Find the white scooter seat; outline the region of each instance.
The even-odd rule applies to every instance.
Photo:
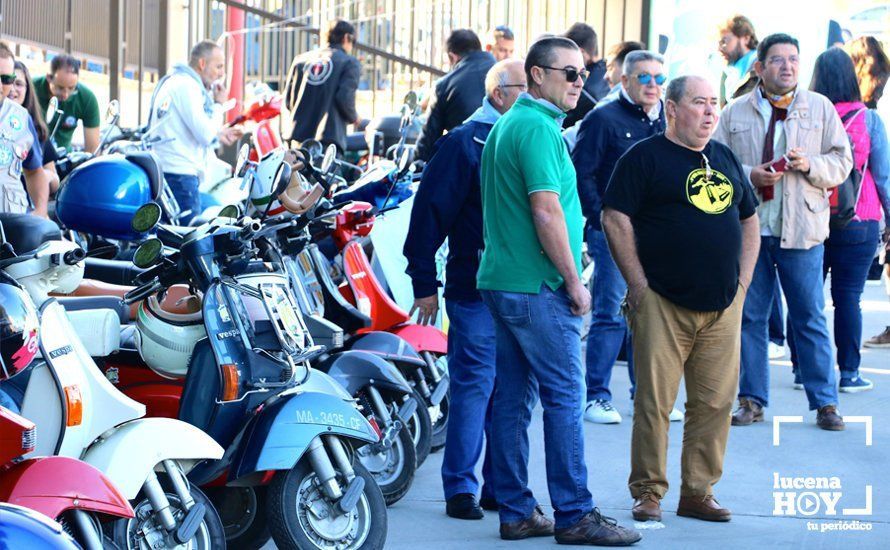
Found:
[[[78,337],[91,357],[105,357],[117,351],[120,346],[120,336],[121,326],[119,316],[115,311],[108,309],[69,311],[67,315]]]

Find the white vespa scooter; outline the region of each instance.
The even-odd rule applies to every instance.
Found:
[[[211,437],[189,424],[174,419],[144,418],[146,408],[117,390],[105,377],[90,356],[106,356],[119,347],[120,321],[110,309],[67,312],[57,300],[48,296],[49,292],[71,292],[82,279],[84,251],[75,244],[65,241],[51,241],[25,256],[0,261],[0,266],[28,292],[40,310],[40,349],[44,362],[34,366],[24,391],[21,413],[37,425],[41,435],[33,455],[58,455],[78,458],[96,467],[111,479],[133,506],[135,517],[116,521],[110,534],[121,548],[135,549],[164,548],[207,550],[225,547],[224,530],[217,512],[204,494],[187,480],[186,475],[199,461],[222,458],[224,451]]]

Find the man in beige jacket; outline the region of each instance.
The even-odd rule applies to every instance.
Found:
[[[817,425],[826,430],[844,430],[843,420],[837,410],[838,399],[832,350],[825,318],[822,269],[823,243],[829,232],[829,191],[844,181],[852,167],[852,157],[846,134],[834,107],[824,96],[798,88],[799,48],[797,40],[785,34],[772,34],[758,45],[755,69],[762,82],[755,90],[730,103],[724,111],[714,138],[728,145],[739,158],[760,200],[758,209],[761,231],[761,246],[751,286],[747,294],[743,313],[739,394],[739,407],[733,415],[732,425],[746,425],[764,420],[763,408],[767,406],[769,393],[768,332],[767,327],[775,281],[777,276],[785,295],[803,383],[811,410],[817,410]]]

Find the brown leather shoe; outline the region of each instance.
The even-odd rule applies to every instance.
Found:
[[[696,496],[680,497],[677,512],[677,516],[687,517],[716,522],[728,522],[731,518],[731,510],[721,507],[712,495],[705,496]]]
[[[554,522],[544,515],[540,507],[536,506],[530,517],[526,519],[517,522],[500,524],[500,537],[505,540],[519,540],[533,537],[552,536],[554,533]]]
[[[602,516],[597,508],[593,510],[576,523],[570,527],[557,530],[555,534],[557,544],[612,546],[629,546],[642,539],[642,535],[635,530],[619,526],[613,518]]]
[[[817,423],[818,427],[824,430],[835,431],[841,431],[845,429],[845,424],[841,416],[834,405],[828,405],[819,409],[817,415]]]
[[[637,521],[661,521],[662,517],[662,512],[660,506],[660,500],[657,495],[650,493],[644,493],[634,501],[632,511],[633,519]]]
[[[756,402],[747,398],[739,398],[739,408],[732,414],[732,419],[731,424],[734,426],[746,426],[756,422],[763,422],[764,418],[763,407]]]

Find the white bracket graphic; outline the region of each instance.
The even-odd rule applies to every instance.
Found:
[[[865,488],[866,498],[866,504],[865,508],[859,509],[854,509],[844,508],[842,512],[845,516],[857,515],[862,516],[868,516],[872,515],[872,486],[867,484]]]
[[[803,416],[773,416],[773,446],[780,446],[780,425],[783,423],[803,423]]]
[[[845,416],[843,421],[847,424],[854,423],[861,423],[865,424],[866,432],[866,438],[865,442],[866,446],[872,446],[872,431],[873,425],[872,416]]]

